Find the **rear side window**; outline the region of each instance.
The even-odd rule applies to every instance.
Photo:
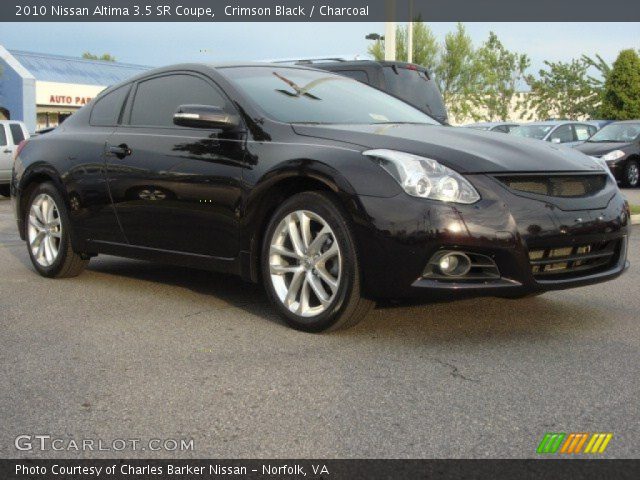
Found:
[[[142,126],[157,126],[174,127],[173,116],[180,105],[200,105],[217,106],[225,109],[229,108],[224,95],[215,88],[210,83],[199,77],[186,74],[174,74],[155,78],[139,83],[136,92],[131,114],[130,124]]]
[[[576,138],[578,141],[582,141],[586,140],[594,133],[595,129],[595,127],[591,127],[586,125],[575,125],[574,128],[575,128]]]
[[[117,125],[122,108],[124,102],[130,89],[131,85],[126,85],[107,94],[99,99],[93,107],[90,118],[90,124],[96,126],[110,126]]]
[[[14,145],[17,145],[25,139],[25,136],[21,126],[18,124],[13,123],[9,125],[9,126]]]
[[[369,78],[367,72],[363,70],[338,70],[333,72],[335,73],[349,77],[363,83],[369,84]]]
[[[4,125],[1,125],[0,123],[0,146],[6,146],[7,144],[7,139]]]

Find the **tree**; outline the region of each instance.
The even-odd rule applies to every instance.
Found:
[[[600,92],[592,83],[588,77],[587,72],[590,65],[582,59],[573,59],[570,63],[564,62],[553,62],[545,61],[546,69],[540,69],[538,77],[530,74],[524,77],[531,90],[527,99],[522,106],[531,110],[541,119],[554,117],[559,118],[577,119],[583,117],[593,117],[598,113]],[[529,114],[528,119],[533,119],[534,114]]]
[[[115,62],[116,58],[111,55],[112,54],[106,53],[105,53],[100,56],[93,54],[92,53],[87,51],[82,54],[82,58],[84,59],[93,60],[100,60],[104,61]]]
[[[439,48],[437,39],[429,27],[423,22],[417,21],[413,23],[413,49],[412,62],[416,64],[431,68],[436,64]],[[407,62],[408,58],[407,38],[408,26],[396,26],[396,60]],[[384,40],[378,40],[368,47],[368,53],[376,60],[380,61],[384,60]]]
[[[620,52],[612,67],[610,72],[605,81],[602,107],[600,112],[603,117],[611,119],[622,120],[640,118],[640,56],[633,49],[628,49]]]
[[[435,77],[446,105],[453,116],[459,118],[465,118],[473,114],[474,108],[474,96],[478,88],[480,73],[477,62],[474,61],[474,49],[472,39],[467,33],[463,24],[458,23],[455,31],[446,34],[435,69]]]
[[[507,121],[518,84],[523,78],[527,69],[530,65],[530,61],[527,55],[511,52],[504,47],[494,32],[490,32],[488,40],[478,49],[475,55],[476,69],[479,73],[478,89],[475,93],[475,106],[483,109],[483,117],[490,121]]]

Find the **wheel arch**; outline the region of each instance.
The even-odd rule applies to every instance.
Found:
[[[55,186],[65,202],[65,208],[69,206],[67,194],[62,180],[57,170],[49,164],[42,162],[32,164],[25,170],[20,179],[17,187],[16,204],[16,213],[18,221],[20,238],[26,240],[26,233],[24,221],[27,205],[29,199],[32,191],[39,185],[46,182],[51,182]]]
[[[355,191],[349,182],[335,170],[324,164],[319,164],[312,168],[306,168],[302,171],[298,168],[283,168],[265,175],[252,190],[252,194],[247,201],[245,221],[241,242],[245,257],[242,268],[243,277],[257,283],[260,279],[260,251],[268,223],[278,206],[293,195],[308,191],[322,191],[332,194],[337,200],[339,205],[349,217],[354,218],[362,214],[362,208]]]

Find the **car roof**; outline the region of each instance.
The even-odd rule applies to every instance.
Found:
[[[640,119],[632,119],[630,120],[617,121],[613,121],[609,124],[636,124],[640,123]]]
[[[486,126],[488,127],[504,125],[520,125],[520,123],[513,121],[514,122],[508,121],[503,121],[499,122],[480,122],[463,125],[466,127],[475,127]]]
[[[547,121],[531,122],[521,124],[520,126],[557,126],[567,124],[583,124],[592,125],[589,121],[560,120],[555,120],[551,121]]]

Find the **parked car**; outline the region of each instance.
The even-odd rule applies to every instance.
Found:
[[[430,72],[424,67],[410,63],[394,61],[348,60],[336,58],[330,59],[298,60],[294,63],[329,71],[352,78],[396,96],[431,116],[443,124],[448,124],[448,114],[441,94]]]
[[[521,125],[511,130],[510,134],[569,146],[574,146],[586,140],[594,134],[597,130],[596,126],[586,122],[566,121],[546,121],[544,122],[534,122]]]
[[[624,187],[638,187],[640,183],[640,120],[632,120],[612,123],[603,128],[581,145],[577,146],[576,149],[588,155],[604,160],[614,176]]]
[[[10,193],[10,183],[12,167],[15,153],[20,143],[24,140],[29,138],[29,133],[24,123],[18,121],[8,120],[0,120],[0,195],[8,197]]]
[[[378,299],[410,298],[421,301],[479,295],[514,297],[606,281],[620,275],[627,266],[628,204],[607,172],[591,158],[575,150],[507,135],[442,126],[425,113],[390,95],[344,76],[299,66],[186,64],[152,70],[104,91],[55,130],[24,143],[15,160],[14,184],[17,225],[36,271],[49,278],[79,275],[91,257],[101,253],[158,261],[237,274],[250,281],[262,282],[273,305],[292,327],[311,332],[349,326],[363,318]]]
[[[492,131],[504,133],[511,133],[509,132],[520,125],[512,122],[480,122],[478,123],[469,124],[462,126],[465,128],[469,128],[479,130]]]

